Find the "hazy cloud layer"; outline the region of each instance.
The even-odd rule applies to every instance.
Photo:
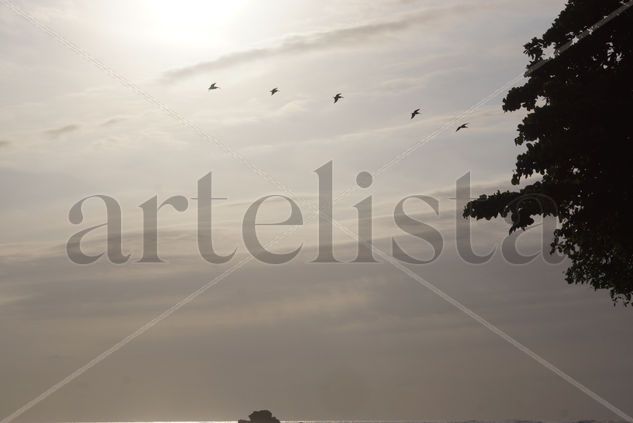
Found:
[[[308,251],[280,271],[279,267],[251,263],[23,416],[26,420],[97,421],[234,419],[244,414],[243,409],[270,407],[286,419],[319,419],[336,412],[337,418],[390,418],[443,420],[448,407],[456,420],[476,416],[496,419],[518,414],[560,420],[609,416],[602,408],[387,264],[308,264],[316,252]],[[0,390],[3,400],[0,409],[5,415],[226,269],[180,258],[167,265],[132,265],[115,267],[103,262],[90,266],[74,266],[62,257],[47,257],[24,262],[3,262],[5,279],[0,285],[0,330],[9,341],[0,352],[0,372],[14,382]],[[622,309],[612,309],[607,298],[580,287],[569,287],[557,281],[561,269],[536,262],[519,271],[500,261],[473,268],[446,256],[432,265],[414,266],[414,270],[555,363],[565,362],[565,369],[593,388],[608,393],[611,401],[625,405],[630,398],[626,378],[604,379],[601,373],[630,371],[633,346],[623,324],[631,324],[631,314]],[[574,353],[582,341],[583,355]]]
[[[76,124],[69,124],[61,127],[55,128],[54,128],[44,131],[44,132],[48,137],[53,138],[57,138],[63,135],[71,133],[76,131],[80,129],[80,126]]]
[[[20,4],[77,45],[296,192],[305,220],[302,229],[274,247],[279,253],[304,245],[301,255],[285,266],[268,266],[252,262],[21,417],[26,421],[234,420],[257,408],[271,408],[281,419],[340,418],[442,420],[519,417],[552,420],[611,417],[606,410],[464,316],[387,263],[354,265],[358,245],[335,228],[334,233],[336,264],[316,264],[317,219],[307,220],[318,189],[315,169],[333,160],[335,195],[356,184],[357,172],[376,170],[485,97],[525,67],[522,44],[545,30],[563,5],[563,0],[503,1],[464,0],[384,1],[292,0],[223,2],[220,9],[205,1],[187,3],[115,0],[104,2],[45,0]],[[247,255],[240,229],[245,211],[255,199],[280,191],[205,138],[47,36],[8,9],[0,17],[5,42],[0,43],[1,137],[0,196],[0,340],[0,418],[4,417]],[[446,131],[382,174],[375,174],[374,183],[336,202],[334,216],[352,231],[358,227],[356,203],[372,195],[374,245],[390,253],[393,239],[410,255],[422,258],[433,252],[428,244],[394,226],[393,209],[406,195],[434,195],[441,202],[438,216],[424,203],[410,199],[405,206],[409,214],[441,231],[446,241],[439,260],[412,269],[620,407],[633,403],[630,378],[614,377],[633,372],[632,313],[612,307],[606,295],[563,282],[564,265],[546,265],[540,256],[522,268],[504,262],[499,247],[509,228],[504,220],[472,223],[474,250],[482,255],[497,248],[490,264],[470,267],[455,255],[456,224],[455,179],[472,172],[472,196],[506,186],[519,149],[513,144],[520,113],[502,114],[499,97],[469,116],[469,131]],[[220,254],[238,251],[229,265],[213,266],[198,256],[195,226],[197,211],[194,199],[184,213],[165,205],[159,212],[159,254],[167,263],[141,264],[143,216],[140,205],[157,195],[159,204],[173,195],[197,198],[196,180],[212,171],[214,197],[227,197],[213,209],[214,244]],[[67,221],[70,206],[93,194],[111,195],[122,204],[123,251],[132,255],[127,265],[113,265],[104,260],[88,266],[73,265],[65,255],[64,243],[73,233],[105,222],[104,202],[88,199],[80,225]],[[207,94],[205,84],[156,85],[157,80],[177,81],[216,70],[223,89]],[[279,222],[289,215],[287,203],[272,200],[261,207],[261,222]],[[87,254],[102,253],[106,240],[103,226],[86,236]],[[537,251],[540,228],[517,235],[524,255]],[[259,226],[258,233],[265,243],[287,228]],[[345,100],[332,105],[335,89],[345,92]],[[410,112],[418,107],[424,113],[411,121]],[[271,84],[280,85],[280,93],[270,97]]]
[[[113,117],[104,121],[99,125],[104,126],[110,126],[115,125],[126,120],[128,118],[122,117]]]
[[[415,26],[433,23],[442,20],[453,17],[457,17],[489,9],[490,3],[472,4],[431,9],[402,16],[398,19],[380,21],[326,31],[303,34],[298,34],[286,37],[277,45],[230,53],[210,61],[201,62],[197,64],[167,72],[164,76],[167,81],[176,81],[215,70],[255,62],[261,60],[306,53],[334,48],[338,48],[352,44],[362,44],[387,35],[406,31]]]

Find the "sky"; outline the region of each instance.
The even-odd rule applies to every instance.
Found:
[[[421,0],[121,1],[67,1],[0,1],[0,234],[0,420],[250,254],[242,238],[242,219],[250,204],[264,196],[290,193],[302,210],[304,225],[274,246],[278,252],[304,247],[289,264],[271,265],[252,260],[136,339],[22,414],[16,421],[194,420],[231,420],[246,417],[253,409],[270,408],[280,419],[526,419],[559,420],[617,418],[611,412],[424,287],[389,262],[353,263],[357,243],[345,232],[357,232],[356,203],[371,195],[375,246],[389,253],[394,239],[413,255],[431,257],[434,251],[394,225],[394,208],[405,196],[426,195],[438,199],[438,211],[410,199],[405,209],[443,234],[444,248],[435,262],[406,267],[447,293],[618,407],[631,414],[633,355],[632,314],[622,307],[613,307],[607,294],[564,282],[565,261],[550,265],[541,254],[525,266],[510,263],[500,250],[509,229],[506,221],[472,222],[472,241],[478,254],[494,253],[486,264],[469,265],[458,254],[456,181],[469,173],[473,196],[507,187],[519,148],[513,143],[522,112],[504,113],[501,108],[504,89],[484,103],[479,102],[523,73],[527,61],[522,45],[545,31],[565,3],[561,0]],[[77,265],[66,256],[65,243],[74,233],[106,221],[103,202],[87,200],[80,225],[69,221],[69,210],[84,197],[99,194],[114,197],[122,207],[123,249],[132,256],[126,264],[113,264],[103,258],[90,265]],[[341,263],[314,263],[318,234],[317,220],[310,211],[319,194],[316,170],[330,161],[333,167],[334,218],[346,229],[335,228],[333,249]],[[214,205],[214,244],[222,255],[237,250],[233,261],[222,265],[207,263],[196,251],[196,183],[211,171],[214,197],[227,198]],[[157,195],[159,203],[178,194],[188,199],[187,210],[160,209],[160,263],[141,263],[143,216],[140,205]],[[290,213],[286,201],[271,201],[262,206],[261,221],[282,222]],[[538,253],[543,233],[537,228],[516,237],[522,253]],[[106,240],[103,229],[86,236],[86,252],[103,252]],[[480,105],[465,118],[471,127],[456,134],[454,119],[476,104]],[[355,176],[364,170],[374,175],[371,187],[358,189]],[[273,240],[284,228],[273,226],[259,229],[263,240]],[[340,92],[345,97],[334,106],[332,97]],[[422,114],[410,120],[410,112],[419,107]],[[207,91],[213,81],[222,88]]]

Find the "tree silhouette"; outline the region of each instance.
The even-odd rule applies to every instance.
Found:
[[[527,149],[518,156],[512,179],[512,185],[518,185],[522,177],[527,185],[515,191],[497,192],[470,202],[465,208],[463,217],[486,218],[511,215],[512,223],[510,230],[524,229],[534,222],[533,216],[557,216],[559,223],[551,247],[569,258],[571,263],[565,274],[568,283],[589,284],[596,289],[608,289],[614,302],[630,303],[633,292],[633,175],[632,169],[633,81],[633,6],[596,30],[593,25],[627,2],[616,0],[569,0],[563,11],[544,34],[525,45],[525,52],[530,58],[526,83],[509,91],[503,103],[504,111],[527,110],[527,115],[519,126],[515,143]],[[536,68],[548,55],[547,51],[566,49]]]
[[[280,420],[273,416],[272,412],[268,410],[259,410],[257,411],[253,411],[249,416],[249,420],[241,420],[243,419],[238,420],[238,423],[280,423]]]

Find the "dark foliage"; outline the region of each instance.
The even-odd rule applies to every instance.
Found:
[[[249,416],[249,420],[239,420],[240,423],[280,423],[279,419],[278,419],[268,410],[260,410],[252,412]]]
[[[570,0],[553,24],[540,38],[535,38],[525,45],[525,52],[531,60],[527,70],[549,56],[546,52],[562,50],[570,42],[575,44],[525,75],[529,78],[524,86],[511,89],[504,100],[503,111],[527,110],[528,114],[520,125],[515,143],[527,149],[518,155],[512,183],[518,186],[521,179],[530,178],[527,185],[513,192],[500,192],[471,201],[464,210],[464,216],[483,219],[511,215],[513,223],[509,231],[524,229],[533,223],[533,215],[555,215],[560,221],[559,229],[555,232],[552,249],[568,256],[571,263],[565,274],[568,283],[589,284],[596,289],[608,289],[614,302],[631,303],[633,291],[633,195],[632,143],[633,123],[633,6],[583,38],[582,33],[626,2],[617,0]]]

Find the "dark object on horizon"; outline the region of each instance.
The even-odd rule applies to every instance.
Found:
[[[215,83],[213,83],[209,86],[208,90],[213,90],[221,88],[217,86],[217,83],[213,82]]]
[[[539,38],[534,38],[524,46],[529,59],[526,85],[511,89],[504,100],[503,111],[527,110],[527,114],[519,126],[515,144],[526,147],[517,157],[512,183],[517,186],[523,177],[527,180],[522,188],[483,196],[465,205],[464,216],[479,219],[489,219],[499,216],[512,218],[511,232],[534,224],[533,216],[554,216],[560,221],[551,244],[551,251],[568,256],[570,264],[564,275],[569,284],[590,284],[595,290],[607,288],[614,303],[630,304],[633,296],[633,251],[631,213],[633,206],[633,176],[630,150],[633,139],[630,115],[633,105],[633,9],[627,9],[599,28],[593,28],[594,24],[623,5],[621,0],[585,0],[569,2],[549,29]],[[548,61],[547,51],[559,50],[563,47],[569,47]]]
[[[469,124],[470,123],[465,123],[461,125],[456,129],[456,132],[460,131],[462,129],[467,129]]]
[[[416,109],[412,112],[411,117],[412,120],[416,115],[420,114],[420,109]]]
[[[271,95],[271,96],[278,92],[279,91],[278,88],[274,88],[270,91]]]
[[[334,99],[334,103],[337,103],[340,99],[345,98],[342,95],[342,93],[338,93],[333,97]]]
[[[268,410],[260,410],[252,412],[249,416],[249,420],[241,420],[243,419],[238,420],[238,423],[280,423],[279,419],[278,419]]]

